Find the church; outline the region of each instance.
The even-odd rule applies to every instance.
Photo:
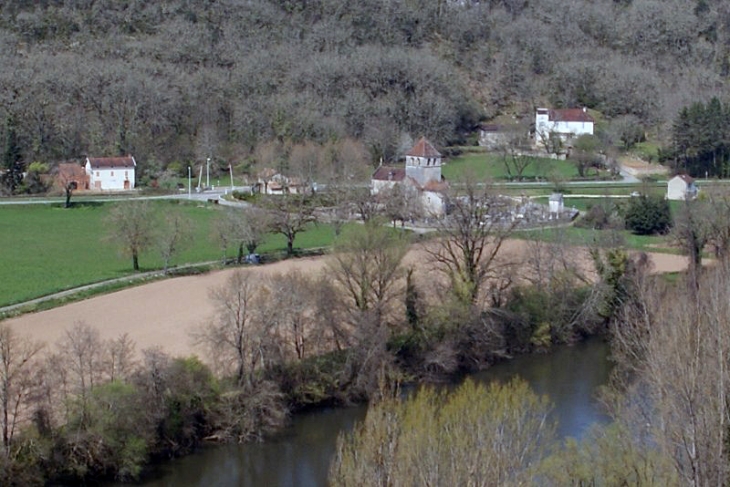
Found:
[[[408,190],[417,192],[419,200],[426,215],[435,216],[444,216],[446,208],[446,192],[448,185],[441,174],[442,156],[426,138],[422,137],[405,156],[405,167],[381,166],[376,170],[371,179],[371,193],[375,195],[384,190],[392,188],[396,185],[403,185]]]

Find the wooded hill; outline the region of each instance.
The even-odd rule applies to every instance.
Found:
[[[0,6],[0,143],[5,154],[18,154],[22,163],[59,161],[91,155],[135,154],[142,178],[153,177],[170,164],[186,173],[188,163],[211,156],[222,162],[286,165],[295,144],[328,145],[329,162],[336,167],[345,160],[378,161],[391,159],[414,138],[424,134],[439,145],[463,143],[479,122],[504,113],[529,114],[535,106],[584,106],[597,109],[613,122],[632,121],[668,137],[672,122],[682,107],[728,93],[726,82],[730,69],[730,3],[719,0],[488,0],[361,0],[353,3],[336,0],[165,0],[149,2],[138,0],[4,0]]]

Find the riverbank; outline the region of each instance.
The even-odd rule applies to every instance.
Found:
[[[282,487],[319,487],[327,484],[330,462],[335,450],[338,435],[351,431],[354,425],[365,416],[367,405],[353,407],[323,408],[294,415],[288,425],[263,443],[236,444],[207,446],[185,457],[152,465],[143,479],[137,485],[141,487],[195,487],[211,485],[232,485]],[[536,393],[548,396],[554,406],[551,418],[558,423],[557,435],[560,440],[570,437],[581,439],[592,425],[608,421],[596,397],[597,390],[607,383],[611,369],[607,343],[600,339],[593,339],[576,345],[559,347],[550,353],[516,357],[470,376],[475,382],[487,384],[494,380],[506,382],[515,377],[524,378]],[[127,487],[125,483],[109,483],[103,487]]]
[[[139,350],[158,347],[170,354],[185,356],[202,352],[190,337],[190,333],[211,320],[216,312],[215,304],[209,297],[210,290],[223,286],[236,269],[224,269],[198,275],[171,278],[114,292],[56,308],[9,319],[4,321],[21,335],[51,343],[58,341],[77,323],[84,322],[98,329],[102,339],[112,339],[126,333]],[[258,278],[291,272],[297,270],[307,275],[317,275],[326,268],[327,256],[286,260],[246,269]],[[684,256],[656,253],[649,253],[655,273],[678,272],[686,269],[687,261]],[[427,271],[429,266],[427,257],[415,248],[406,255],[406,263],[418,266],[421,271]],[[504,251],[515,255],[526,254],[528,242],[510,239],[505,245]]]
[[[95,301],[97,308],[85,309],[68,329],[41,316],[40,324],[50,326],[43,335],[59,334],[37,365],[42,380],[21,410],[34,413],[27,423],[36,427],[22,432],[20,441],[33,441],[33,434],[40,434],[46,451],[33,461],[48,457],[54,461],[33,466],[43,478],[75,481],[104,478],[136,479],[146,462],[186,454],[205,440],[236,442],[260,440],[285,424],[287,411],[364,401],[384,392],[383,385],[445,379],[489,367],[510,357],[571,342],[601,332],[603,320],[589,301],[587,249],[571,249],[557,286],[545,286],[513,274],[510,291],[498,299],[492,289],[489,298],[497,313],[434,293],[440,283],[424,248],[412,248],[401,263],[404,246],[395,265],[419,274],[421,280],[414,286],[410,273],[402,276],[390,299],[393,307],[359,308],[326,277],[312,278],[336,271],[325,257],[286,261],[245,271],[233,270],[172,279],[122,291],[60,308],[66,310]],[[534,243],[509,240],[501,250],[510,261],[522,253],[536,258]],[[2,326],[26,338],[33,328],[20,326],[20,317]],[[186,327],[179,310],[190,320],[196,301],[207,313],[194,316]],[[195,357],[204,351],[207,364]],[[125,320],[113,326],[117,313]],[[130,318],[129,310],[139,311],[143,313]],[[191,288],[206,291],[190,293]]]

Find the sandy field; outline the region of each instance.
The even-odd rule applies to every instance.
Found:
[[[53,344],[60,340],[66,331],[80,321],[99,329],[102,339],[116,338],[125,332],[134,341],[138,350],[158,346],[172,355],[200,354],[190,339],[190,331],[212,319],[215,313],[213,303],[209,298],[209,290],[225,284],[228,277],[235,269],[211,272],[205,275],[181,277],[155,282],[70,304],[54,309],[9,319],[6,323],[22,334]],[[268,265],[249,268],[262,276],[297,269],[306,274],[316,274],[324,268],[326,256],[283,261]],[[679,271],[686,267],[686,258],[675,255],[651,253],[655,272]],[[419,265],[428,262],[423,251],[413,250],[406,257],[406,263]],[[525,244],[521,241],[511,241],[504,243],[508,253],[520,253]]]

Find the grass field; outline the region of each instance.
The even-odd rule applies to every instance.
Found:
[[[472,177],[482,181],[486,180],[503,181],[509,178],[502,158],[499,154],[483,153],[468,153],[449,159],[442,168],[442,174],[449,180],[458,180],[465,177]],[[525,169],[523,176],[528,179],[539,178],[545,180],[557,179],[566,180],[576,179],[579,175],[575,164],[568,161],[543,158],[534,158],[534,162]]]
[[[559,241],[569,245],[584,246],[589,246],[606,241],[610,237],[609,231],[580,228],[572,227],[550,228],[515,232],[515,238],[532,239],[546,241]],[[664,236],[649,236],[635,235],[628,231],[618,231],[618,237],[623,241],[623,245],[629,249],[645,251],[676,253],[677,249],[672,249],[668,237]]]
[[[0,207],[0,306],[23,301],[85,284],[132,274],[131,259],[121,256],[117,246],[105,240],[108,229],[106,220],[113,203],[78,204],[72,209],[64,209],[58,205],[29,205]],[[152,206],[160,213],[179,207],[195,224],[195,238],[189,248],[174,258],[172,264],[214,261],[222,258],[221,248],[210,239],[213,219],[223,209],[213,205],[198,205],[175,201],[154,201]],[[318,225],[297,236],[294,248],[305,249],[331,245],[334,235],[332,228],[326,225]],[[283,251],[287,246],[283,236],[273,235],[262,244],[258,251],[262,253]],[[140,255],[141,270],[159,269],[163,261],[153,250]],[[229,249],[228,255],[233,256],[236,249]]]

